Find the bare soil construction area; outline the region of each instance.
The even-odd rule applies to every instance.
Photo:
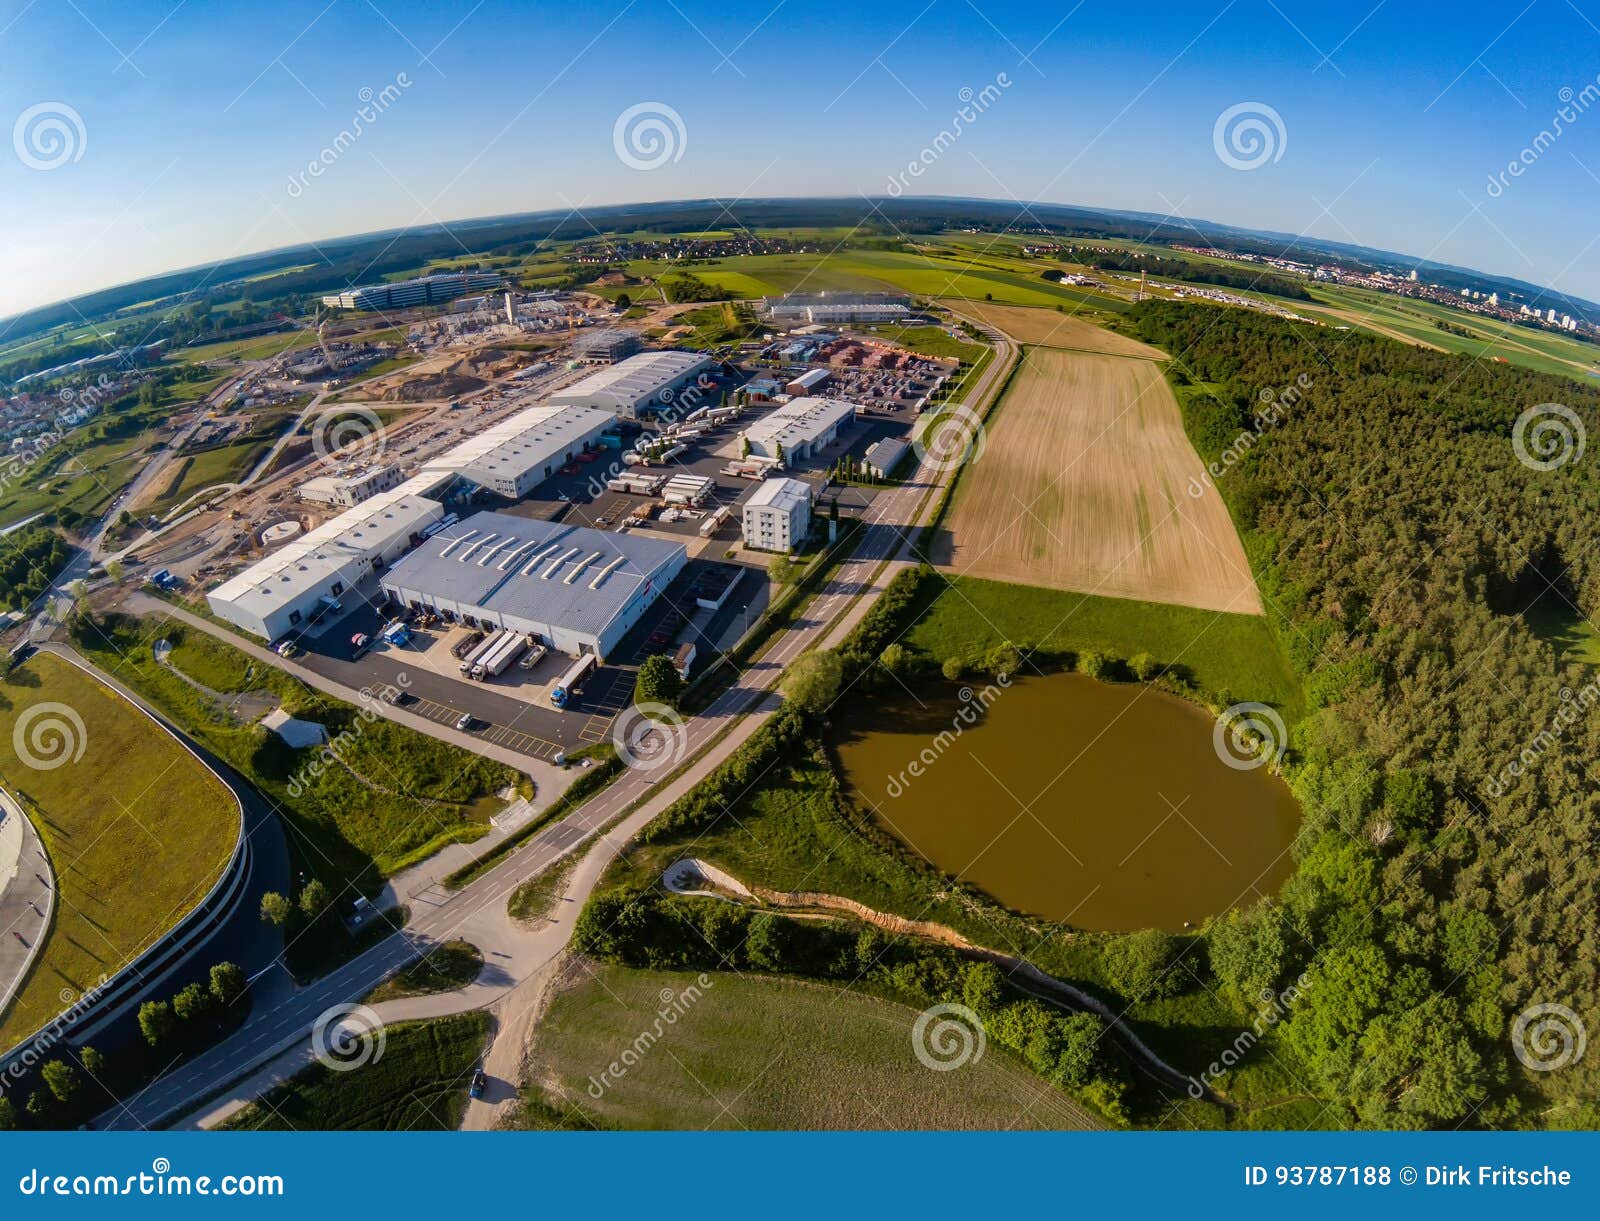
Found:
[[[1183,431],[1179,408],[1154,361],[1042,347],[1030,348],[989,425],[985,451],[962,475],[950,514],[935,544],[934,561],[953,572],[1008,582],[1243,613],[1261,613],[1261,603],[1233,523]]]
[[[1003,332],[1021,344],[1042,346],[1156,360],[1166,359],[1167,354],[1158,349],[1075,316],[1039,308],[962,300],[943,303]]]

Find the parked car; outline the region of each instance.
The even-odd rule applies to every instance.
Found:
[[[474,1099],[482,1099],[487,1087],[487,1076],[481,1068],[474,1071],[469,1090],[470,1097]]]
[[[473,727],[474,719],[470,713],[463,713],[458,719],[455,724],[455,729],[462,731],[469,731]]]
[[[286,639],[279,642],[275,648],[275,652],[280,656],[287,659],[295,657],[300,651],[299,647],[291,640]]]

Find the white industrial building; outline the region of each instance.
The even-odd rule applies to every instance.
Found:
[[[379,493],[339,515],[248,568],[208,593],[207,600],[212,614],[269,641],[305,627],[371,573],[378,571],[419,542],[428,526],[444,517],[444,505],[417,493],[426,481],[412,480],[388,492]]]
[[[430,275],[402,281],[351,288],[341,293],[322,297],[322,304],[329,307],[358,310],[398,309],[445,302],[480,290],[498,288],[503,280],[498,273],[469,271]]]
[[[619,534],[485,511],[438,531],[383,575],[382,586],[390,598],[403,606],[429,609],[470,626],[511,629],[534,636],[551,648],[571,654],[594,653],[604,660],[685,565],[688,556],[684,546],[646,537]]]
[[[823,324],[845,322],[890,322],[899,320],[909,315],[909,298],[889,294],[837,292],[794,293],[779,297],[763,298],[763,310],[773,322],[784,323]]]
[[[743,507],[743,538],[745,545],[758,550],[789,553],[799,547],[809,535],[812,507],[811,487],[802,481],[788,478],[773,478],[763,482]]]
[[[869,473],[878,478],[887,478],[896,468],[910,449],[909,443],[903,439],[891,438],[883,438],[870,445],[865,451],[864,462]]]
[[[817,397],[800,397],[789,401],[751,425],[742,434],[749,444],[751,456],[781,459],[787,462],[802,461],[814,456],[835,442],[842,427],[854,417],[856,408],[853,403],[836,399]]]
[[[615,415],[603,409],[583,406],[545,405],[523,409],[423,464],[423,472],[436,475],[450,474],[511,499],[522,498],[582,452],[596,447],[602,434],[616,425]]]
[[[548,397],[551,404],[594,407],[612,412],[616,417],[635,419],[673,403],[679,391],[712,365],[710,358],[692,352],[652,351],[631,356],[605,367]]]
[[[392,489],[402,481],[402,474],[397,466],[387,465],[350,470],[340,470],[310,480],[299,486],[298,493],[303,500],[351,508],[378,493]]]

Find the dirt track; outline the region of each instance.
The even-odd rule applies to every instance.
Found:
[[[935,561],[953,572],[1015,583],[1244,613],[1261,613],[1261,602],[1233,524],[1215,488],[1203,481],[1203,469],[1183,430],[1178,406],[1155,363],[1118,356],[1031,347],[989,427],[985,452],[963,475],[952,510],[935,548]]]

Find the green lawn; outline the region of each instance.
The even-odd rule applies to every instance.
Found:
[[[424,1022],[398,1024],[384,1029],[382,1053],[355,1070],[337,1071],[316,1063],[235,1115],[225,1126],[229,1130],[284,1131],[449,1131],[458,1128],[467,1103],[471,1074],[478,1063],[487,1038],[488,1018],[480,1011]]]
[[[317,692],[272,666],[250,671],[251,661],[231,645],[161,616],[143,620],[99,620],[78,634],[78,646],[106,670],[141,693],[247,777],[283,814],[299,866],[343,896],[351,883],[364,893],[374,893],[381,880],[450,844],[480,838],[487,830],[496,792],[523,779],[510,768]],[[292,751],[255,723],[237,727],[230,716],[153,657],[152,643],[164,638],[174,643],[173,661],[190,676],[218,690],[234,691],[258,686],[274,692],[290,714],[322,723],[334,738],[344,733],[335,763],[327,763],[316,750]]]
[[[0,680],[0,782],[28,808],[44,841],[61,894],[41,959],[0,1023],[0,1047],[8,1046],[61,1011],[63,991],[78,994],[132,960],[203,899],[231,856],[239,831],[239,810],[232,793],[177,741],[116,694],[68,662],[41,654]],[[31,743],[36,759],[64,761],[53,767],[34,767],[18,754]],[[44,704],[61,704],[69,711],[43,713],[27,727],[29,711]],[[63,726],[66,754],[53,749],[48,726]]]
[[[197,363],[220,359],[247,360],[264,359],[288,351],[313,346],[317,342],[315,334],[294,328],[287,330],[239,339],[226,339],[179,349],[172,354],[174,358],[192,363]]]
[[[905,642],[941,661],[952,656],[974,665],[995,645],[1008,641],[1020,648],[1054,655],[1092,649],[1125,660],[1146,651],[1158,662],[1184,667],[1203,691],[1228,694],[1232,699],[1267,702],[1296,715],[1302,705],[1299,687],[1264,618],[1015,585],[955,576],[908,635]]]
[[[1101,1127],[1100,1123],[1066,1095],[1048,1085],[991,1039],[982,1057],[952,1072],[931,1072],[915,1058],[912,1035],[917,1010],[848,990],[785,979],[723,972],[707,976],[591,964],[582,981],[554,998],[530,1052],[528,1126],[698,1130],[931,1129],[1021,1130]],[[607,1068],[626,1050],[640,1048],[641,1031],[651,1033],[650,1045],[618,1075]]]

